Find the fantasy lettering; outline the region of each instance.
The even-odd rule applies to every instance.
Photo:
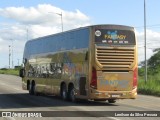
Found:
[[[123,40],[126,39],[126,35],[111,35],[105,34],[104,37],[106,39],[113,39],[114,40],[119,39]]]

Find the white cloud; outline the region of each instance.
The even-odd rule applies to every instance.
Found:
[[[9,26],[8,30],[3,30],[3,37],[4,37],[9,40],[7,33],[16,35],[16,32],[20,34],[18,35],[24,36],[25,33],[26,35],[26,29],[28,28],[30,34],[30,38],[35,37],[46,35],[54,33],[61,32],[61,16],[57,14],[61,14],[62,12],[63,25],[64,30],[66,30],[73,29],[73,28],[85,26],[91,24],[91,21],[89,17],[80,11],[79,10],[71,11],[66,11],[59,8],[51,5],[49,4],[41,4],[35,7],[31,7],[27,8],[23,7],[11,7],[3,8],[5,9],[0,8],[0,16],[2,16],[14,21],[16,21],[17,24],[18,22],[18,26],[16,25]]]
[[[28,33],[29,31],[28,35],[29,33],[32,38],[36,38],[42,36],[49,35],[55,33],[60,32],[59,29],[60,28],[54,27],[50,26],[52,27],[48,27],[41,25],[32,25],[32,27],[30,28],[28,28]]]
[[[70,11],[63,10],[57,7],[53,6],[49,4],[41,4],[34,7],[28,7],[30,8],[22,7],[14,7],[0,8],[0,17],[3,17],[7,19],[8,23],[6,22],[0,23],[0,52],[1,56],[5,56],[6,57],[4,61],[0,65],[0,67],[3,67],[3,63],[4,64],[8,65],[8,61],[9,45],[12,45],[12,41],[10,40],[14,40],[13,45],[14,43],[14,53],[15,51],[14,58],[16,62],[16,58],[20,57],[22,58],[23,51],[25,42],[26,42],[27,38],[30,39],[47,35],[59,32],[61,32],[61,16],[57,14],[58,13],[60,14],[62,11],[63,25],[64,31],[71,29],[88,25],[92,24],[91,23],[90,17],[81,12],[80,10]]]
[[[64,25],[68,26],[73,25],[75,25],[75,23],[86,24],[86,23],[90,23],[90,18],[78,10],[74,11],[76,12],[70,11],[65,11],[61,9],[56,7],[49,4],[41,4],[36,7],[25,8],[23,7],[9,7],[4,9],[0,9],[0,15],[1,15],[10,19],[16,20],[17,21],[21,23],[28,24],[34,24],[32,25],[39,24],[44,24],[57,25],[61,22],[60,17],[57,13],[61,14],[60,13],[62,12],[63,19]]]
[[[146,43],[147,43],[146,47],[147,47],[146,51],[147,55],[147,59],[149,59],[153,54],[153,50],[156,48],[160,48],[160,43],[159,45],[160,41],[160,32],[158,32],[151,30],[147,29],[146,32]],[[144,61],[144,32],[140,32],[136,31],[137,35],[138,47],[138,51],[139,61]]]

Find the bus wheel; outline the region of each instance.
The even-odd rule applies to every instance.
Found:
[[[37,84],[33,83],[29,85],[29,94],[32,95],[38,95],[38,93],[36,91],[36,85]]]
[[[61,96],[63,100],[67,100],[67,89],[65,84],[62,85]]]
[[[108,102],[111,103],[115,103],[117,101],[114,99],[109,99]]]
[[[69,98],[72,102],[76,102],[75,91],[74,87],[73,85],[70,89],[69,87]]]
[[[34,88],[32,87],[34,87],[31,83],[29,86],[29,93],[30,95],[34,95]]]

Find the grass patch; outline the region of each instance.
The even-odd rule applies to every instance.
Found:
[[[138,75],[139,73],[138,88],[138,93],[147,95],[151,95],[158,96],[160,97],[160,71],[159,73],[160,69],[156,69],[154,70],[158,72],[152,72],[154,71],[150,69],[152,68],[148,68],[147,78],[147,82],[145,84],[144,75],[144,68],[139,68],[138,73],[139,71]]]
[[[160,96],[160,79],[151,79],[152,78],[158,77],[156,76],[154,77],[152,76],[147,77],[150,78],[150,79],[147,80],[146,85],[145,82],[143,79],[139,79],[138,86],[138,93],[145,94],[145,95],[149,95]]]
[[[17,69],[1,69],[0,72],[0,74],[7,74],[14,75],[18,76],[19,74],[19,70]]]

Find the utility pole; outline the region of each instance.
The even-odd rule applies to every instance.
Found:
[[[17,59],[18,63],[18,67],[19,65],[19,59]]]
[[[12,41],[12,68],[14,68],[14,64],[13,57],[13,39],[11,39]]]
[[[48,12],[49,13],[56,14],[60,16],[61,18],[61,27],[63,33],[63,21],[62,12],[60,13]]]
[[[10,68],[10,58],[11,54],[10,51],[11,53],[10,48],[11,46],[9,44],[9,70]]]
[[[145,81],[145,85],[147,81],[147,65],[146,52],[147,45],[146,44],[146,1],[144,0],[144,43],[145,41],[144,45],[145,59],[145,77],[144,75]]]
[[[63,21],[62,16],[62,12],[60,13],[56,13],[56,14],[61,16],[61,21],[62,33],[63,31]]]

